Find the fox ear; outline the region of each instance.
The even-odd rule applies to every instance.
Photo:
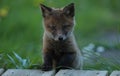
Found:
[[[72,3],[68,5],[63,8],[63,11],[65,15],[72,17],[74,17],[74,12],[75,8],[74,7],[74,3]]]
[[[42,4],[40,4],[40,6],[42,13],[43,18],[44,17],[49,16],[52,10],[53,9]]]

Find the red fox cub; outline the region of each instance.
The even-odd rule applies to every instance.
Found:
[[[75,15],[74,3],[72,3],[68,5],[63,8],[59,9],[51,8],[46,6],[42,4],[40,4],[41,9],[43,18],[44,26],[43,44],[43,58],[44,62],[42,68],[43,71],[48,71],[54,69],[52,68],[57,69],[80,69],[82,67],[81,62],[81,58],[82,58],[79,48],[78,48],[74,37],[73,30],[75,25],[74,24],[74,13]]]

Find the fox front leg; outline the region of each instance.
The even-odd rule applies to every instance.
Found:
[[[69,54],[64,54],[61,58],[57,66],[56,70],[63,69],[69,69],[73,68],[73,62],[75,58],[75,54],[73,53],[71,54],[67,53]]]
[[[44,58],[43,56],[44,62],[41,69],[44,71],[47,71],[52,70],[52,54],[50,53],[44,53]]]

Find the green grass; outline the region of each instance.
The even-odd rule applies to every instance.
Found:
[[[102,0],[98,1],[94,0],[88,1],[90,0],[64,0],[66,1],[58,0],[32,0],[11,0],[13,1],[5,0],[0,0],[0,67],[7,68],[16,68],[16,67],[12,62],[8,56],[8,55],[14,58],[13,51],[17,53],[21,58],[29,58],[30,60],[30,64],[42,64],[42,37],[43,33],[42,20],[41,12],[39,7],[39,3],[42,3],[48,6],[55,7],[62,7],[72,2],[74,2],[75,3],[76,13],[75,12],[76,16],[75,15],[76,22],[75,31],[74,31],[78,45],[80,48],[81,49],[90,43],[96,43],[94,44],[98,46],[100,45],[104,46],[107,49],[116,49],[120,50],[120,43],[119,38],[117,42],[117,43],[111,46],[103,41],[98,41],[97,38],[103,38],[104,36],[103,34],[107,32],[111,34],[111,32],[115,32],[119,34],[120,34],[119,23],[120,25],[120,5],[117,3],[120,3],[118,0],[118,2],[115,0],[112,2],[112,0]],[[110,67],[103,67],[107,65],[109,61],[107,63],[105,62],[105,65],[103,65],[99,63],[97,63],[91,67],[91,65],[85,66],[86,69],[105,69]],[[119,65],[115,65],[117,64],[111,65],[112,64],[108,65],[111,66],[111,69],[120,69],[115,67]],[[100,60],[104,62],[104,60]],[[116,39],[119,37],[117,36],[116,35],[117,38]],[[2,10],[2,15],[1,13]],[[107,40],[109,39],[104,39]]]

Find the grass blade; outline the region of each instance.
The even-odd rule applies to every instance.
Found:
[[[19,68],[14,59],[8,54],[7,55],[8,57],[11,61],[16,67],[17,68]]]

